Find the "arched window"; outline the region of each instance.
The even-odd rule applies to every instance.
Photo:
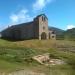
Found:
[[[42,22],[43,20],[43,15],[42,17]]]
[[[46,19],[43,15],[42,17],[42,21],[46,21]]]

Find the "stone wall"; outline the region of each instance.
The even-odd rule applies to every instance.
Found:
[[[49,30],[49,39],[56,39],[56,35],[54,31]]]

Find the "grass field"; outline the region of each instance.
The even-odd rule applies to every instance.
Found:
[[[75,51],[73,51],[75,46],[75,42],[74,41],[60,40],[40,40],[42,41],[38,40],[29,40],[21,41],[13,42],[0,39],[0,71],[3,72],[8,72],[15,71],[17,69],[27,69],[37,72],[41,72],[46,74],[47,75],[75,75]],[[53,55],[58,58],[66,62],[67,63],[63,65],[49,66],[48,67],[40,64],[35,61],[32,60],[31,57],[37,55],[42,54],[44,53],[51,53],[49,54]],[[72,49],[73,46],[73,50],[69,50]]]

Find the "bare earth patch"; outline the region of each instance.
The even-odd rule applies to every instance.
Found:
[[[50,65],[60,65],[66,63],[64,61],[57,59],[51,59],[49,62]]]
[[[43,64],[47,66],[52,65],[61,65],[65,63],[63,60],[51,58],[50,59],[50,55],[51,54],[47,53],[46,54],[34,56],[33,59],[40,63],[41,64]]]
[[[16,71],[9,74],[7,75],[46,75],[43,73],[37,73],[32,71],[26,70],[19,70],[21,71]]]

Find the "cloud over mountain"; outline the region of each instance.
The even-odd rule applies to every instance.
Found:
[[[75,25],[70,24],[72,25],[67,25],[67,29],[70,29],[75,28]]]

